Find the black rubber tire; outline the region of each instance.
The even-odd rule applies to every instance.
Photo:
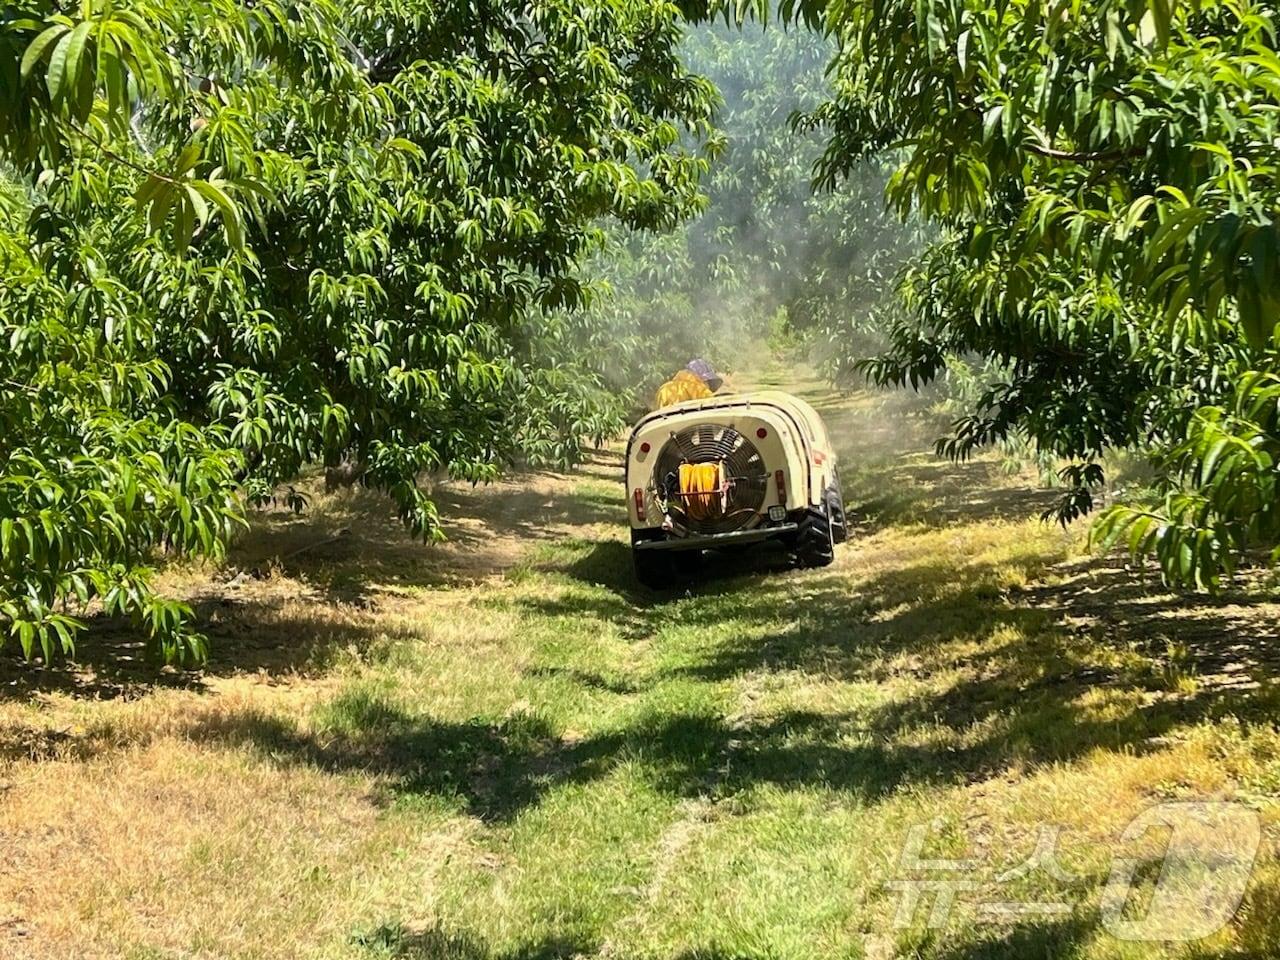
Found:
[[[665,551],[636,549],[633,545],[632,553],[635,575],[638,582],[649,589],[662,590],[671,587],[675,578],[670,556]]]
[[[703,555],[702,550],[673,551],[670,556],[670,566],[674,577],[682,582],[695,578],[701,570]]]
[[[848,538],[847,518],[844,505],[843,497],[838,478],[833,478],[827,497],[827,504],[832,530],[832,539],[834,544],[841,544],[846,542]]]
[[[810,508],[799,526],[795,546],[795,557],[800,566],[810,568],[824,567],[831,564],[834,559],[833,527],[826,510]]]

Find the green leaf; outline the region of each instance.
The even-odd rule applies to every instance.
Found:
[[[67,63],[73,32],[67,32],[58,40],[51,53],[46,79],[47,86],[52,101],[56,103],[61,100],[64,89],[68,89],[66,82]]]
[[[27,48],[21,61],[20,74],[24,82],[29,78],[35,67],[45,56],[52,44],[68,33],[69,29],[66,25],[57,24],[48,28],[33,40]]]
[[[66,44],[65,73],[64,85],[67,90],[74,91],[80,84],[80,73],[85,47],[93,24],[88,20],[78,23],[68,36]]]
[[[1162,49],[1168,45],[1170,39],[1171,27],[1173,16],[1173,5],[1176,0],[1148,0],[1148,7],[1156,33],[1158,47]]]
[[[221,214],[230,247],[238,250],[244,247],[244,236],[243,223],[239,208],[227,193],[218,185],[210,181],[197,181],[192,184],[193,189],[216,205]]]

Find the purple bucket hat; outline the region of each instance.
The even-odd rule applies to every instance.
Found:
[[[687,364],[686,368],[705,382],[709,389],[716,391],[722,386],[723,380],[716,372],[710,363],[704,359],[698,357]]]

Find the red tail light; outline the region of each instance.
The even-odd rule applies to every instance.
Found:
[[[645,499],[642,488],[635,488],[633,496],[637,517],[639,521],[646,521]]]
[[[775,479],[779,503],[785,506],[787,499],[787,492],[785,476],[785,472],[780,469],[775,472]]]

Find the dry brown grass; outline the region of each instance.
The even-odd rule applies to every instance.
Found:
[[[356,775],[336,778],[314,768],[277,764],[246,747],[194,742],[177,734],[149,732],[144,743],[97,753],[92,758],[51,760],[25,768],[10,784],[0,822],[8,856],[0,896],[9,955],[40,957],[123,956],[141,943],[157,954],[286,957],[324,955],[325,945],[341,950],[354,926],[371,912],[403,912],[407,890],[415,909],[430,909],[438,869],[449,857],[466,854],[469,825],[461,819],[409,824],[382,817],[372,800],[369,778]],[[237,700],[196,711],[191,723],[244,723],[256,708]],[[173,714],[161,718],[162,727],[174,724]]]

